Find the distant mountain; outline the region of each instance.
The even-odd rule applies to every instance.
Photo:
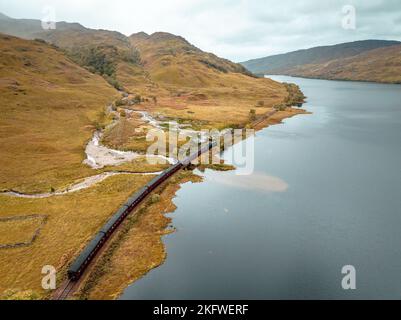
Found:
[[[219,73],[238,73],[253,77],[253,75],[241,65],[202,51],[189,43],[184,38],[163,32],[159,32],[149,35],[143,32],[127,37],[119,32],[103,30],[95,30],[87,28],[77,23],[57,22],[55,30],[43,30],[40,20],[22,19],[13,19],[1,14],[0,19],[0,32],[26,39],[40,39],[64,49],[71,59],[82,66],[86,67],[91,71],[102,75],[113,85],[118,89],[125,87],[153,87],[157,81],[178,85],[202,86],[208,83],[214,83],[219,79],[211,71]],[[199,72],[195,75],[191,68],[195,67]]]
[[[4,20],[11,19],[11,18],[2,13],[0,13],[0,20]]]
[[[395,46],[385,47],[367,51],[355,56],[341,59],[336,59],[320,64],[308,64],[297,67],[291,70],[291,75],[309,78],[317,78],[335,80],[343,80],[364,81],[388,83],[401,83],[401,44]]]
[[[156,32],[151,35],[141,32],[130,36],[131,45],[136,48],[140,54],[142,64],[144,68],[151,76],[156,81],[169,85],[179,85],[187,87],[197,87],[210,86],[219,82],[222,74],[236,73],[251,76],[253,75],[241,65],[219,57],[211,53],[204,52],[191,44],[182,37],[163,32]],[[196,76],[193,74],[196,69]]]
[[[265,112],[269,108],[298,102],[296,93],[287,86],[269,79],[257,78],[243,66],[197,48],[184,38],[165,32],[157,32],[150,35],[143,32],[136,33],[128,37],[118,32],[103,30],[92,30],[77,23],[57,22],[55,30],[43,30],[38,20],[4,18],[0,20],[0,32],[18,36],[28,39],[39,39],[57,47],[72,60],[89,71],[100,75],[116,88],[141,97],[141,101],[153,108],[163,107],[164,114],[167,108],[174,110],[173,117],[197,117],[203,121],[212,122],[218,127],[224,127],[229,124],[248,123],[250,110],[257,105],[259,113]],[[233,112],[229,115],[229,106]]]
[[[73,61],[89,69],[91,72],[100,74],[111,84],[120,90],[121,86],[116,79],[116,74],[117,68],[120,63],[136,64],[140,63],[138,53],[132,46],[128,38],[119,32],[103,30],[96,30],[87,28],[78,23],[56,22],[56,29],[43,30],[41,20],[25,19],[13,19],[1,14],[0,19],[0,32],[6,34],[26,39],[40,39],[63,49]]]
[[[318,47],[252,60],[241,63],[251,71],[258,74],[279,74],[295,76],[309,77],[329,79],[356,80],[386,82],[397,82],[401,81],[401,72],[398,76],[394,75],[401,66],[395,62],[397,59],[397,54],[393,58],[394,46],[401,45],[401,42],[396,41],[376,40],[365,40],[329,46]],[[391,60],[391,68],[385,67],[385,61]],[[382,76],[375,76],[374,73],[378,71],[378,67]]]
[[[26,39],[33,39],[37,38],[44,39],[51,36],[56,33],[59,33],[63,31],[72,30],[80,31],[89,30],[77,23],[57,22],[57,30],[53,30],[51,29],[47,30],[43,29],[41,20],[29,19],[17,19],[11,18],[1,13],[0,14],[0,32],[11,35]]]

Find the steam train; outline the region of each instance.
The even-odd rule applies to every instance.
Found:
[[[150,193],[175,173],[181,169],[188,166],[190,163],[204,153],[216,146],[216,142],[209,142],[208,145],[202,147],[196,152],[188,157],[183,161],[179,161],[154,178],[138,191],[128,198],[128,199],[106,223],[83,250],[73,263],[70,266],[67,273],[68,277],[71,281],[77,281],[91,261],[107,240],[115,230],[132,210],[136,208]]]

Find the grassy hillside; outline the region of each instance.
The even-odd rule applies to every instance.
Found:
[[[129,78],[132,82],[134,77],[142,80],[126,86],[128,90],[149,100],[141,103],[141,108],[154,113],[163,113],[165,116],[183,120],[202,121],[205,126],[223,127],[231,125],[245,125],[249,120],[249,113],[258,103],[263,102],[256,112],[260,114],[266,112],[274,106],[283,102],[288,95],[285,86],[269,79],[255,78],[245,69],[239,65],[200,50],[181,37],[166,33],[159,32],[149,35],[142,32],[130,36],[131,45],[139,52],[141,60],[141,70],[131,72]],[[156,97],[156,104],[151,97]],[[125,79],[118,78],[123,83]]]
[[[202,51],[181,37],[166,33],[158,32],[151,35],[142,32],[126,37],[118,32],[88,29],[77,23],[58,22],[56,30],[41,30],[40,21],[2,17],[0,21],[0,30],[28,38],[38,38],[60,47],[74,61],[90,71],[101,75],[116,88],[130,92],[133,96],[140,95],[142,99],[141,108],[156,113],[162,113],[169,117],[200,121],[211,126],[224,127],[233,124],[237,126],[248,122],[250,110],[257,105],[264,106],[257,109],[257,113],[261,114],[276,105],[280,104],[288,98],[288,92],[284,86],[271,80],[256,78],[241,65]]]
[[[32,192],[41,190],[49,191],[51,186],[55,187],[67,179],[75,178],[85,175],[87,170],[81,163],[84,158],[85,142],[90,138],[94,124],[102,120],[106,104],[112,101],[117,92],[100,77],[91,73],[72,62],[63,53],[49,45],[41,42],[24,40],[0,34],[0,106],[1,110],[0,129],[0,189],[15,188]]]
[[[372,40],[366,40],[340,44],[332,46],[317,47],[305,50],[301,50],[284,54],[272,56],[248,61],[241,63],[246,67],[253,72],[260,74],[276,74],[299,75],[300,70],[302,70],[302,74],[312,72],[314,72],[305,70],[313,65],[317,68],[320,68],[333,61],[337,61],[338,62],[349,58],[356,57],[356,59],[361,59],[365,56],[361,55],[362,54],[377,49],[390,47],[396,45],[400,45],[401,43],[396,41]],[[361,76],[356,75],[360,80],[364,80],[364,77],[361,73]]]
[[[204,52],[189,43],[184,38],[167,33],[159,32],[149,35],[142,32],[131,36],[130,40],[134,47],[138,49],[140,53],[142,62],[147,71],[152,75],[155,80],[168,84],[195,87],[210,85],[214,74],[223,73],[240,73],[246,75],[252,75],[243,66],[218,57],[213,54]],[[194,78],[194,71],[197,71],[197,76]]]
[[[133,66],[139,64],[139,57],[137,52],[132,47],[127,37],[118,32],[103,30],[97,30],[89,29],[77,23],[57,22],[55,30],[44,30],[41,25],[41,21],[29,19],[15,19],[2,15],[0,18],[0,32],[26,39],[41,39],[63,49],[68,56],[75,62],[92,72],[101,75],[112,85],[118,89],[123,89],[122,84],[118,83],[116,79],[116,73],[119,65],[123,63]]]
[[[119,64],[124,63],[131,65],[135,65],[139,64],[140,60],[138,53],[131,45],[127,37],[117,32],[102,30],[95,30],[84,28],[74,28],[74,24],[68,24],[69,28],[59,30],[47,31],[34,35],[38,38],[42,39],[63,49],[71,59],[82,66],[86,67],[90,71],[104,76],[106,80],[121,90],[121,83],[120,86],[115,83],[116,74]]]
[[[355,56],[343,59],[337,59],[321,64],[313,64],[300,66],[295,68],[290,71],[291,75],[305,77],[344,80],[353,80],[379,82],[390,83],[401,83],[401,45],[397,45],[368,51]]]

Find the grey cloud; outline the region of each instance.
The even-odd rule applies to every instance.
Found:
[[[401,0],[278,0],[171,0],[167,1],[151,0],[85,0],[58,0],[53,2],[57,10],[57,16],[59,20],[77,21],[86,26],[94,28],[102,28],[120,31],[128,35],[140,31],[148,32],[163,31],[171,32],[183,36],[200,48],[217,54],[235,61],[239,61],[320,45],[326,45],[350,41],[379,38],[401,40]],[[45,0],[28,0],[18,3],[13,0],[1,0],[0,11],[15,17],[40,18],[42,7],[49,3]],[[343,5],[352,5],[356,7],[357,30],[345,30],[340,26],[343,16],[342,9]]]

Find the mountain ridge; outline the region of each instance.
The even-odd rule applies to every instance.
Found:
[[[65,50],[73,61],[87,68],[92,72],[103,75],[107,81],[119,90],[131,88],[145,82],[145,86],[153,86],[153,81],[149,80],[149,73],[144,62],[153,61],[158,57],[166,63],[167,60],[178,59],[176,54],[193,54],[203,65],[223,73],[231,72],[238,73],[253,77],[252,73],[248,71],[241,65],[205,52],[194,46],[183,37],[161,31],[150,34],[143,32],[134,33],[128,37],[118,31],[98,30],[87,28],[78,23],[56,22],[56,30],[43,30],[39,20],[27,19],[17,19],[10,18],[0,20],[0,32],[26,39],[41,39]],[[193,73],[180,83],[185,84],[202,85],[202,81],[198,81]],[[153,52],[153,59],[145,47],[157,48],[157,52]],[[144,59],[139,52],[139,48],[147,53]],[[159,63],[159,68],[164,69],[165,65]],[[181,73],[177,70],[173,70],[177,74]],[[161,77],[166,81],[168,77]]]
[[[368,40],[361,40],[333,45],[319,46],[306,49],[302,49],[281,54],[273,55],[261,58],[253,59],[247,61],[241,62],[244,66],[248,66],[251,72],[261,72],[273,70],[279,70],[286,69],[297,64],[299,65],[314,62],[322,62],[346,56],[351,56],[356,55],[362,52],[371,50],[382,47],[401,44],[401,42],[393,40],[382,40],[370,39]],[[277,60],[281,58],[285,58],[287,61],[282,65],[275,66]],[[298,61],[293,61],[292,57],[295,57],[299,59]],[[268,63],[272,64],[270,67]]]
[[[195,118],[200,121],[213,123],[218,127],[224,127],[231,123],[236,126],[240,123],[245,124],[249,119],[250,109],[258,105],[263,106],[258,109],[259,113],[265,112],[270,108],[285,103],[292,94],[284,85],[268,79],[258,78],[241,65],[201,50],[182,37],[165,32],[157,32],[150,34],[143,32],[134,33],[128,37],[115,31],[89,29],[78,24],[62,23],[60,29],[57,23],[57,30],[42,30],[37,33],[38,20],[11,19],[0,23],[0,32],[16,33],[20,34],[32,22],[37,28],[31,28],[25,36],[31,38],[38,38],[58,47],[74,62],[92,72],[100,75],[118,90],[123,91],[134,97],[140,97],[141,102],[147,107],[164,113],[169,116],[184,118]],[[223,110],[231,110],[237,115],[229,118]],[[153,101],[155,103],[143,103]]]
[[[385,55],[378,57],[380,59],[375,61],[378,65],[370,65],[362,63],[366,53],[373,52],[378,49],[383,49],[380,53],[392,52],[392,50],[384,50],[401,44],[401,42],[390,40],[359,40],[361,41],[348,42],[330,46],[322,46],[299,50],[283,54],[275,55],[263,58],[250,60],[240,63],[256,74],[281,74],[285,75],[338,80],[354,80],[384,82],[397,82],[401,81],[401,72],[399,77],[394,77],[392,71],[383,69],[383,65],[379,60],[394,59]],[[346,63],[349,59],[353,58],[352,63],[354,67],[357,57],[361,60],[359,66],[358,72],[352,69],[352,66]],[[377,78],[371,74],[379,65],[382,68],[383,78]],[[392,74],[392,76],[385,75],[386,72]],[[327,65],[332,65],[330,71]]]

